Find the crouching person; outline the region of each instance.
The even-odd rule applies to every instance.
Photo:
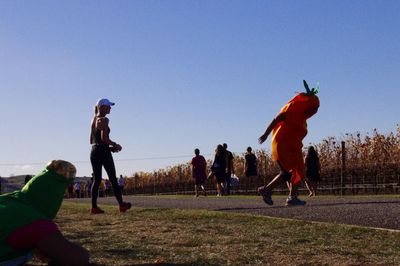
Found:
[[[63,236],[58,227],[53,221],[62,203],[64,195],[68,185],[72,182],[76,174],[76,170],[75,166],[68,162],[60,160],[54,160],[49,163],[43,171],[31,179],[21,190],[6,194],[0,195],[0,265],[23,265],[32,258],[34,251],[37,251],[40,255],[48,260],[49,264],[60,265],[89,265],[89,255],[86,249],[69,241]]]

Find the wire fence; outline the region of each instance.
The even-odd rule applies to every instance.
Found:
[[[320,194],[345,195],[354,194],[382,194],[393,193],[398,194],[400,191],[400,160],[368,160],[361,156],[357,157],[353,156],[346,157],[346,148],[342,141],[342,147],[337,147],[336,151],[331,157],[323,158],[321,172],[321,181],[318,189]],[[192,177],[190,163],[184,163],[162,169],[152,172],[143,172],[135,173],[130,176],[125,177],[125,194],[194,194],[194,181]],[[257,194],[257,187],[267,184],[270,181],[279,173],[279,168],[268,153],[264,150],[258,150],[256,153],[258,159],[257,162],[258,176],[250,177],[244,177],[244,154],[235,153],[234,158],[234,162],[236,173],[240,180],[239,185],[232,187],[231,192],[234,194]],[[192,155],[183,155],[181,156],[151,157],[147,158],[122,159],[119,161],[155,160],[169,158],[190,158]],[[211,179],[205,182],[206,189],[211,193],[216,193],[215,181]],[[287,186],[284,184],[275,189],[275,193],[287,193]],[[301,185],[299,191],[306,191],[305,185]],[[207,168],[210,169],[212,163],[209,159]],[[86,161],[80,161],[77,163],[86,163]],[[2,163],[0,166],[9,165]],[[83,184],[84,180],[80,179]]]
[[[322,169],[321,176],[321,181],[318,187],[318,194],[323,195],[360,195],[383,194],[400,194],[400,168],[398,163],[393,162],[380,165],[367,165],[368,167],[361,166],[348,168],[343,174],[341,166]],[[167,182],[155,174],[145,179],[140,178],[140,176],[132,177],[125,177],[124,195],[194,195],[194,181],[190,175],[185,175],[182,170],[181,175],[173,176],[173,181]],[[258,195],[257,188],[268,183],[279,172],[271,172],[266,176],[261,175],[249,177],[241,176],[239,184],[231,187],[231,194],[236,195]],[[216,194],[216,187],[214,179],[208,179],[204,184],[206,190],[209,195]],[[282,184],[273,190],[275,194],[287,194],[288,190],[286,184]],[[80,197],[90,197],[90,191],[83,183]],[[300,194],[309,194],[303,183],[299,188]],[[113,195],[112,191],[100,191],[100,197]],[[77,197],[74,190],[71,197]],[[80,180],[84,183],[85,180]]]
[[[319,194],[345,195],[350,194],[362,194],[399,193],[400,189],[400,170],[397,152],[391,153],[394,160],[388,160],[389,156],[383,158],[377,155],[376,148],[368,155],[365,153],[354,152],[354,144],[347,149],[345,140],[336,145],[330,150],[335,150],[335,152],[327,152],[326,147],[320,147],[320,150],[324,150],[322,154],[321,171],[321,181],[319,184]],[[128,192],[135,194],[162,194],[166,193],[187,194],[193,193],[194,182],[191,176],[191,168],[190,164],[181,164],[164,170],[151,173],[144,173],[138,174],[128,179]],[[238,194],[257,194],[257,187],[267,184],[279,173],[280,169],[272,159],[270,154],[264,150],[258,150],[256,153],[258,159],[257,161],[258,177],[244,177],[244,154],[236,154],[234,157],[234,162],[236,173],[240,179],[239,186],[233,187],[232,192]],[[206,180],[206,188],[215,193],[215,180]],[[275,189],[275,193],[287,193],[286,183]],[[300,186],[300,191],[308,191],[304,185]],[[392,145],[394,150],[398,145]],[[381,147],[380,145],[373,145],[376,147]],[[212,162],[210,160],[208,170]]]
[[[399,162],[383,162],[372,164],[367,163],[353,165],[344,169],[341,165],[321,169],[321,181],[318,187],[319,194],[332,195],[380,194],[396,194],[400,193],[400,166]],[[179,194],[185,195],[194,194],[194,181],[191,175],[191,168],[182,165],[176,174],[174,171],[166,172],[162,175],[156,172],[151,174],[145,173],[143,175],[139,174],[129,177],[125,177],[125,186],[124,193],[128,195],[144,195]],[[238,195],[256,195],[258,187],[266,184],[274,178],[278,173],[277,167],[271,167],[268,171],[260,170],[258,176],[247,177],[243,175],[238,174],[240,181],[238,185],[231,188],[231,193]],[[215,179],[207,179],[204,185],[209,194],[216,193]],[[284,183],[275,189],[273,193],[282,194],[287,194],[287,188]],[[307,193],[307,188],[303,184],[299,187],[300,192]],[[82,196],[84,196],[85,187],[82,183]],[[83,184],[88,180],[80,179]],[[11,184],[3,184],[4,187]]]
[[[321,181],[318,186],[319,194],[342,195],[369,194],[398,194],[400,191],[400,170],[399,163],[395,162],[388,162],[380,164],[373,164],[357,165],[344,169],[340,166],[321,169]],[[154,175],[146,182],[138,176],[127,178],[126,194],[194,194],[194,182],[190,174],[184,175],[182,170],[181,175],[172,177],[176,181],[167,182]],[[279,171],[273,170],[266,175],[255,176],[251,177],[239,176],[240,180],[239,185],[232,187],[231,192],[234,194],[247,194],[245,195],[257,194],[257,188],[268,183],[277,175]],[[215,180],[211,179],[205,182],[206,189],[212,193],[216,193],[215,184]],[[287,194],[287,188],[285,183],[275,189],[275,193]],[[308,191],[303,183],[300,187],[300,192],[304,192]]]

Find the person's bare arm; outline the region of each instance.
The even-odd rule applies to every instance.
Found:
[[[193,161],[191,161],[190,165],[191,163],[191,169],[192,177],[194,177],[194,168]]]
[[[267,139],[269,135],[277,124],[280,122],[284,121],[286,116],[285,117],[285,113],[279,113],[276,118],[273,119],[265,131],[263,135],[259,137],[258,142],[261,144]]]
[[[37,248],[41,253],[41,254],[47,258],[56,265],[89,265],[89,255],[88,251],[84,248],[67,240],[60,232],[55,232],[46,236],[37,243]]]
[[[96,123],[96,125],[95,125],[97,129],[101,130],[101,140],[106,144],[113,147],[114,151],[119,151],[122,149],[121,145],[118,144],[110,139],[109,136],[108,127],[109,129],[109,121],[107,117],[100,117],[102,118],[97,118]]]
[[[92,120],[91,126],[90,137],[90,144],[93,144],[94,142],[92,135],[92,131],[95,126],[96,118],[95,116]]]

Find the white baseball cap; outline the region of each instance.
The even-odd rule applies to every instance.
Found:
[[[99,99],[97,102],[97,106],[112,106],[116,104],[112,102],[105,98],[101,98],[103,99]]]

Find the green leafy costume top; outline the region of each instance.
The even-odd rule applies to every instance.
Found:
[[[68,185],[74,179],[68,179],[52,170],[46,169],[31,179],[21,190],[6,194],[0,195],[0,262],[4,261],[24,255],[31,250],[20,251],[12,249],[5,241],[8,236],[15,230],[38,220],[54,220],[63,200],[65,191]]]

